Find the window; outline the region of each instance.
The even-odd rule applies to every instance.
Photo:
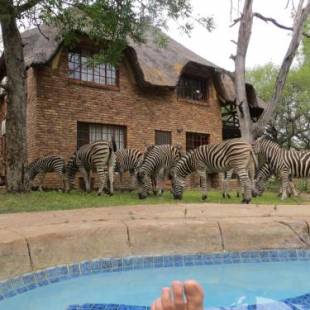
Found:
[[[208,96],[207,91],[207,80],[203,79],[185,76],[182,76],[179,81],[177,88],[177,96],[181,98],[198,101],[206,101]]]
[[[69,77],[73,79],[84,81],[92,82],[100,84],[107,85],[118,86],[118,77],[117,69],[113,66],[109,64],[91,64],[92,54],[91,52],[84,50],[79,51],[69,52],[68,55]]]
[[[171,144],[172,142],[171,132],[169,131],[165,131],[155,130],[155,144],[158,145],[167,144]]]
[[[188,151],[196,148],[200,146],[200,145],[204,145],[209,143],[209,134],[187,132],[186,135],[186,150]]]
[[[97,124],[93,124],[78,122],[77,125],[77,148],[81,147],[82,145],[90,143],[101,140],[112,140],[112,137],[114,137],[116,144],[118,150],[126,147],[126,143],[125,139],[126,135],[126,127],[124,126],[107,125]]]

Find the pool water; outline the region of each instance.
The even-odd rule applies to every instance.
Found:
[[[100,303],[111,303],[148,306],[160,293],[162,287],[167,286],[175,279],[179,280],[194,279],[200,282],[205,290],[205,307],[235,306],[248,304],[267,303],[273,300],[281,300],[305,294],[310,292],[310,261],[286,261],[280,262],[246,263],[191,266],[173,267],[134,270],[122,272],[110,272],[87,275],[43,286],[1,301],[0,310],[65,310],[71,304]]]

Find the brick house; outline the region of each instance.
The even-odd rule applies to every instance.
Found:
[[[239,135],[234,103],[235,97],[233,84],[229,73],[192,52],[169,37],[164,48],[158,47],[149,36],[145,44],[129,44],[120,63],[117,67],[106,64],[102,64],[94,67],[87,67],[87,60],[97,48],[83,37],[75,50],[69,50],[63,46],[62,42],[57,40],[57,32],[52,28],[43,25],[42,30],[49,39],[41,35],[37,28],[23,33],[24,53],[27,70],[28,103],[27,110],[27,132],[29,161],[47,154],[60,154],[67,160],[78,146],[97,140],[109,138],[113,133],[119,148],[126,147],[144,149],[147,145],[164,143],[181,144],[185,150],[191,149],[201,144],[221,142],[223,138],[235,137]],[[0,153],[0,175],[5,173],[5,117],[6,101],[4,95],[0,96],[0,121],[2,125]],[[262,105],[251,85],[247,85],[248,98],[252,116],[257,117],[262,111]],[[0,59],[0,81],[5,75],[3,55]],[[54,185],[57,180],[52,178],[47,183]]]

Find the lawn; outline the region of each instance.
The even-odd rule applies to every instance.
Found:
[[[34,192],[22,194],[18,194],[0,193],[0,213],[31,212],[35,211],[58,210],[63,210],[85,208],[105,207],[119,205],[157,204],[178,203],[181,202],[173,200],[171,195],[168,191],[161,197],[151,197],[144,200],[139,200],[135,192],[127,193],[115,193],[113,197],[104,196],[98,196],[94,193],[88,194],[76,191],[69,193],[63,193],[55,191],[47,192]],[[266,192],[262,197],[254,198],[252,202],[256,204],[306,204],[310,202],[300,197],[288,199],[284,202],[280,200],[275,192]],[[232,199],[223,199],[220,192],[210,191],[207,203],[240,203],[240,199],[234,193]],[[198,191],[185,191],[182,203],[204,203],[201,199],[201,193]]]

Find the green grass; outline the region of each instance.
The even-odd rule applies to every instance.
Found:
[[[144,200],[139,200],[136,193],[116,193],[111,197],[103,195],[98,197],[95,193],[88,194],[79,192],[64,193],[53,191],[47,192],[34,192],[22,194],[0,193],[0,214],[8,213],[23,212],[45,211],[50,210],[64,210],[84,208],[88,208],[105,207],[119,205],[157,204],[176,203],[180,202],[173,200],[171,195],[168,191],[161,197],[150,197]],[[278,198],[276,193],[272,192],[267,192],[261,197],[255,198],[251,201],[256,204],[305,204],[310,202],[301,197],[291,198],[283,202]],[[223,199],[220,192],[210,191],[207,203],[240,203],[241,199],[236,197],[234,192],[231,199]],[[182,203],[202,203],[200,191],[185,191]]]

